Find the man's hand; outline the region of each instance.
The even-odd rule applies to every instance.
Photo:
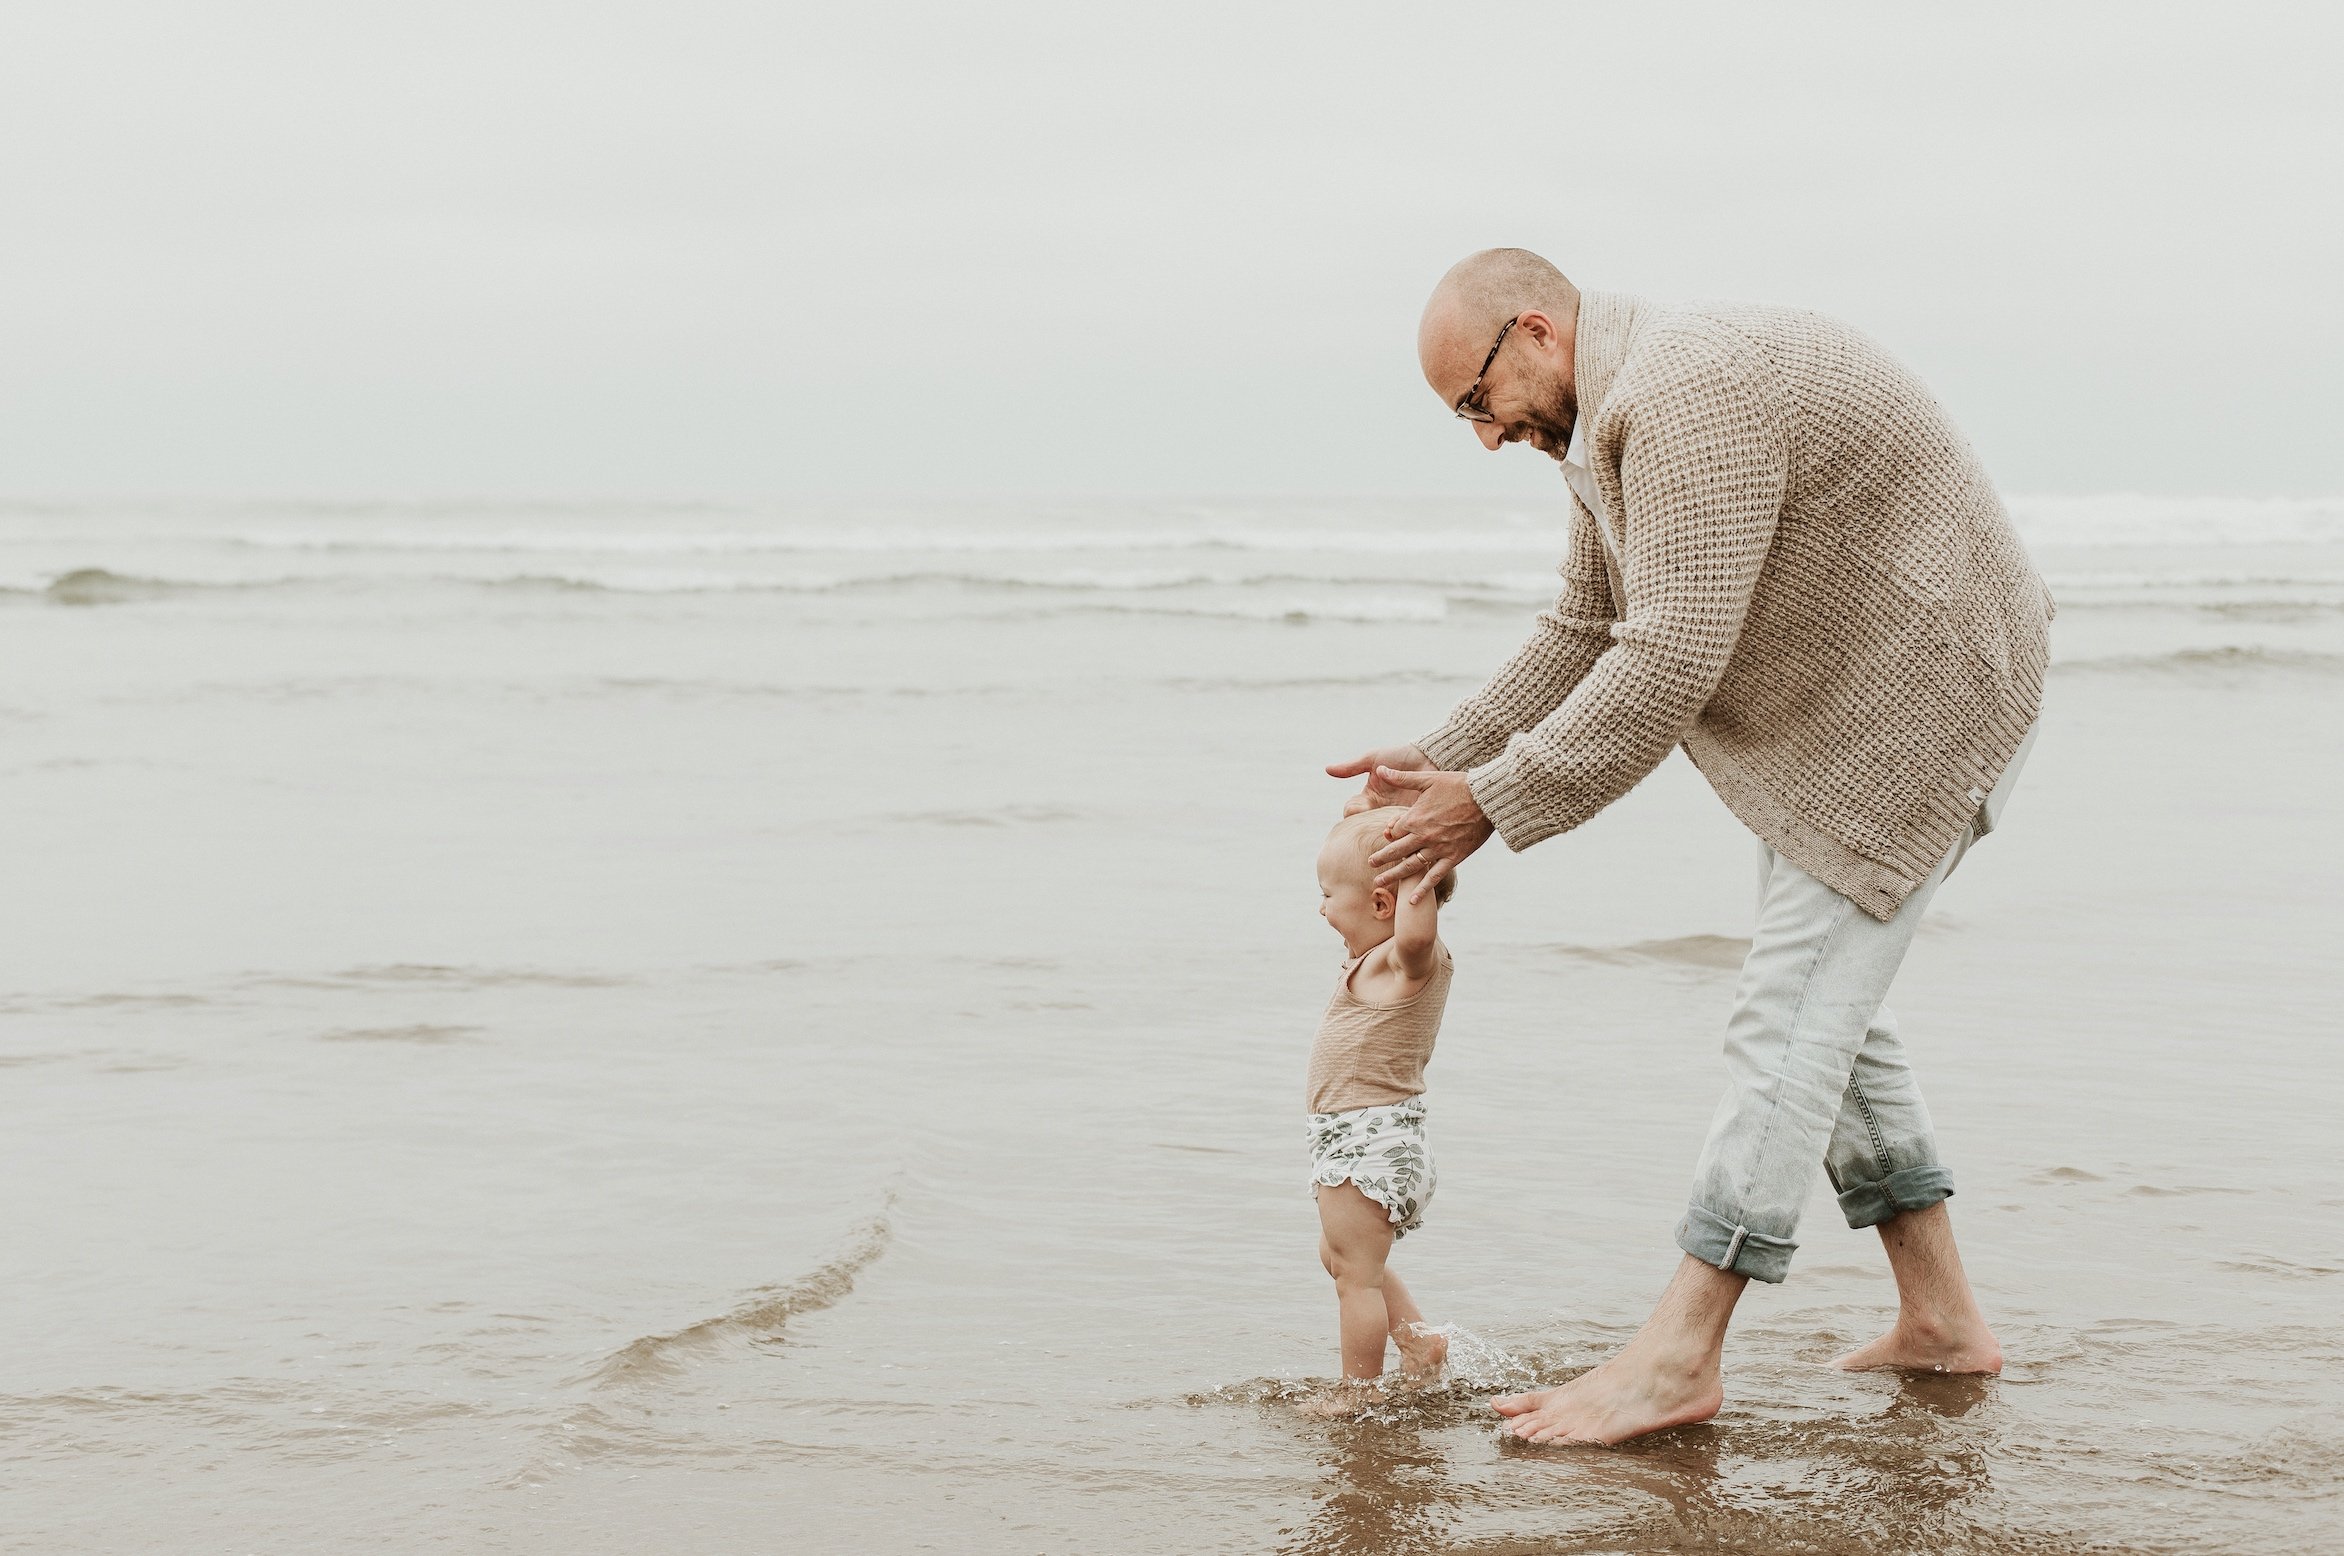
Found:
[[[1494,833],[1494,827],[1473,798],[1465,774],[1433,771],[1405,771],[1385,766],[1377,768],[1376,780],[1395,791],[1418,793],[1411,810],[1386,831],[1391,841],[1370,856],[1369,865],[1379,871],[1374,884],[1391,887],[1413,875],[1417,878],[1407,900],[1415,903]]]
[[[1350,762],[1330,765],[1324,770],[1332,777],[1345,778],[1367,775],[1368,781],[1361,791],[1346,801],[1343,812],[1346,816],[1384,806],[1412,804],[1416,797],[1412,791],[1395,787],[1383,781],[1378,774],[1383,770],[1414,772],[1433,770],[1433,764],[1420,749],[1413,745],[1401,745],[1368,752]]]

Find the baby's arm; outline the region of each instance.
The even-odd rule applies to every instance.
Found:
[[[1395,906],[1395,930],[1390,944],[1392,958],[1400,972],[1412,983],[1420,983],[1430,978],[1436,966],[1438,950],[1437,924],[1440,904],[1436,892],[1427,889],[1413,902],[1408,888],[1413,882],[1403,881],[1398,888],[1398,899]]]

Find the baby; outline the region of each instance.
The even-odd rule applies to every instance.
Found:
[[[1436,1182],[1424,1131],[1424,1071],[1433,1049],[1451,979],[1453,961],[1437,934],[1438,911],[1454,890],[1453,877],[1445,877],[1419,901],[1406,901],[1412,883],[1378,887],[1368,860],[1403,809],[1390,807],[1349,814],[1331,830],[1317,860],[1323,916],[1343,938],[1347,953],[1343,975],[1322,1020],[1310,1058],[1308,1092],[1311,1182],[1321,1221],[1321,1258],[1337,1287],[1343,1386],[1309,1408],[1318,1414],[1340,1414],[1372,1397],[1384,1369],[1387,1337],[1398,1348],[1404,1376],[1417,1380],[1435,1375],[1446,1358],[1447,1338],[1429,1328],[1400,1277],[1385,1267],[1393,1241],[1419,1226]]]

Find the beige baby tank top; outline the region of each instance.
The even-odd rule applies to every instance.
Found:
[[[1439,944],[1436,968],[1423,988],[1408,1002],[1387,1006],[1369,1004],[1352,993],[1351,980],[1363,957],[1346,960],[1338,988],[1328,1005],[1312,1049],[1308,1077],[1308,1109],[1314,1113],[1331,1113],[1401,1102],[1425,1090],[1425,1069],[1433,1050],[1454,968],[1447,946]]]

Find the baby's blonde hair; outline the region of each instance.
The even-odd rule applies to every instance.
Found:
[[[1388,841],[1384,831],[1407,811],[1403,806],[1387,806],[1346,815],[1336,822],[1328,835],[1330,843],[1340,838],[1356,848],[1362,864]],[[1457,877],[1453,870],[1434,884],[1434,895],[1437,902],[1445,904],[1453,897]]]

